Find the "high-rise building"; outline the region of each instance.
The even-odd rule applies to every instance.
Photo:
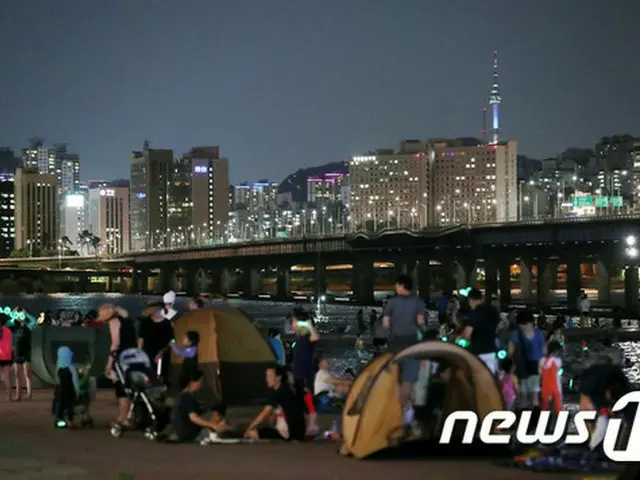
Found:
[[[269,181],[265,179],[254,183],[249,183],[245,182],[234,187],[234,210],[246,210],[251,213],[271,211],[275,211],[277,207],[278,183]]]
[[[88,229],[88,197],[81,193],[67,194],[63,196],[60,205],[60,230],[59,234],[60,238],[67,238],[73,245],[72,249],[78,250],[80,246],[79,243],[79,236],[83,231]]]
[[[13,174],[20,165],[19,159],[15,157],[13,150],[7,147],[0,147],[0,172],[4,172]]]
[[[100,251],[109,254],[115,254],[126,253],[130,251],[130,229],[129,225],[130,205],[130,193],[128,187],[115,187],[107,185],[89,189],[89,214],[88,229],[92,234],[100,239]]]
[[[430,218],[429,213],[430,165],[425,143],[418,141],[404,141],[397,153],[392,150],[381,150],[366,155],[353,157],[349,163],[349,175],[350,193],[349,208],[351,229],[379,229],[391,227],[412,228],[428,225]]]
[[[597,168],[607,173],[613,170],[626,170],[631,169],[632,164],[631,153],[637,141],[630,135],[613,135],[615,136],[601,138],[600,142],[596,145],[595,152],[597,164]]]
[[[22,150],[22,165],[27,168],[36,168],[40,174],[54,174],[57,176],[59,185],[59,194],[64,195],[71,193],[76,193],[79,184],[80,166],[79,154],[68,152],[66,143],[55,144],[50,148],[45,147],[42,140],[36,137],[30,141],[30,147]]]
[[[205,235],[204,231],[208,229],[208,236],[215,241],[221,238],[225,233],[229,219],[229,170],[228,159],[220,157],[218,146],[193,147],[187,154],[183,156],[183,160],[191,169],[191,194],[192,212],[191,217],[194,237],[199,240]]]
[[[512,141],[495,145],[453,146],[447,143],[434,143],[431,147],[431,172],[432,178],[430,194],[430,209],[433,213],[433,220],[436,225],[512,221],[518,220],[517,143]]]
[[[145,142],[143,151],[133,151],[131,163],[130,203],[131,250],[144,250],[168,244],[168,221],[167,217],[168,209],[168,189],[171,182],[174,160],[173,151],[169,149],[151,149],[148,142]]]
[[[15,234],[15,225],[14,174],[7,172],[0,172],[0,257],[7,257],[14,248]]]
[[[343,203],[343,198],[344,188],[347,184],[348,176],[341,173],[328,173],[318,177],[311,177],[307,179],[307,203]]]
[[[40,174],[37,169],[27,168],[18,168],[16,171],[14,188],[15,200],[15,248],[36,248],[40,250],[57,249],[58,219],[58,179],[55,173],[47,174]]]
[[[168,215],[169,245],[182,245],[196,242],[191,242],[193,233],[192,221],[194,200],[192,196],[192,172],[190,159],[184,157],[174,162],[168,193]],[[203,233],[208,234],[208,228],[198,228],[198,239]]]

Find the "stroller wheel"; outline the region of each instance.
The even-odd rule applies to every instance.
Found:
[[[113,437],[118,438],[122,437],[123,433],[124,433],[123,428],[121,425],[117,424],[113,424],[111,427],[110,432]]]
[[[156,431],[155,430],[151,428],[147,428],[145,431],[145,438],[146,438],[153,441],[154,440],[156,440],[157,436],[158,436]]]

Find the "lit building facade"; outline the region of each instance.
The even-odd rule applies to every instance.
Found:
[[[66,237],[74,245],[69,247],[79,252],[80,248],[79,236],[84,230],[88,230],[88,197],[81,193],[67,194],[62,197],[60,208],[60,238]]]
[[[148,142],[145,142],[143,150],[133,152],[131,160],[130,195],[130,204],[131,249],[135,251],[147,250],[153,247],[168,245],[168,191],[171,181],[174,163],[173,151],[169,149],[151,149]]]
[[[343,196],[345,188],[348,184],[348,175],[339,173],[328,173],[320,177],[311,177],[307,179],[307,203],[343,203]]]
[[[41,174],[37,169],[23,168],[16,169],[14,189],[15,201],[15,248],[23,248],[44,250],[57,248],[58,220],[58,179],[55,173],[47,174]]]
[[[14,184],[14,174],[7,172],[5,173],[0,173],[0,258],[8,257],[14,248],[15,240],[15,207]]]
[[[278,202],[278,190],[279,184],[275,182],[270,182],[266,180],[262,180],[254,183],[243,183],[234,187],[234,210],[246,210],[250,213],[269,211],[276,211]]]
[[[22,163],[25,168],[35,169],[42,174],[54,174],[58,177],[59,193],[63,196],[70,193],[76,193],[80,180],[80,160],[78,154],[69,152],[65,143],[55,144],[50,148],[45,147],[40,139],[34,139],[30,147],[22,150]]]
[[[186,242],[199,244],[210,241],[219,242],[224,237],[229,219],[229,163],[227,158],[220,157],[219,146],[193,147],[187,154],[183,156],[183,160],[190,170],[190,182],[191,230],[186,238]]]
[[[429,197],[435,225],[449,225],[453,224],[516,221],[518,217],[517,148],[517,143],[512,141],[491,145],[479,145],[471,147],[450,146],[436,143],[432,145],[430,154],[432,158],[431,173],[433,179]]]
[[[349,163],[349,203],[350,225],[352,229],[378,229],[395,227],[404,228],[414,228],[428,225],[430,221],[429,197],[430,187],[430,165],[429,156],[424,150],[424,145],[420,142],[404,142],[400,149],[400,154],[389,151],[379,151],[374,154],[353,157]]]
[[[89,213],[88,230],[100,239],[100,249],[103,253],[110,254],[126,253],[130,251],[130,243],[129,210],[130,194],[128,187],[107,187],[89,188]]]

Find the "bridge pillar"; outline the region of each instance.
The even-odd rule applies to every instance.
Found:
[[[176,268],[169,264],[165,264],[161,266],[160,271],[161,279],[160,283],[162,292],[166,292],[174,289],[175,280]]]
[[[373,261],[361,260],[354,264],[352,274],[352,289],[356,302],[363,305],[371,305],[374,303],[375,281],[375,271]]]
[[[131,287],[132,293],[146,294],[148,289],[148,282],[149,272],[146,270],[138,270],[135,266],[132,270],[132,282]]]
[[[426,301],[430,301],[431,284],[430,280],[431,278],[431,274],[429,261],[426,257],[421,257],[416,266],[416,284],[418,293],[421,298]]]
[[[184,289],[186,294],[191,297],[195,296],[198,292],[197,291],[197,280],[196,278],[198,273],[198,269],[194,268],[187,268],[183,270],[183,275],[184,283],[183,281]]]
[[[553,284],[553,278],[557,278],[557,263],[544,258],[539,258],[537,262],[537,291],[538,303],[540,307],[547,306],[549,302],[551,289]]]
[[[220,281],[220,293],[225,295],[231,293],[231,289],[233,288],[234,276],[233,278],[232,271],[228,268],[221,269],[219,277]]]
[[[612,259],[602,258],[602,257],[598,259],[596,266],[596,273],[598,289],[598,301],[606,304],[610,304],[612,300],[611,289],[611,270],[614,268]]]
[[[81,274],[78,278],[80,284],[78,287],[80,292],[86,293],[88,292],[89,284],[89,279],[90,275],[88,274]]]
[[[570,311],[578,308],[577,300],[581,289],[581,262],[580,258],[572,257],[567,260],[566,266],[567,284],[567,307]]]
[[[456,289],[465,288],[470,286],[474,287],[477,283],[477,273],[476,260],[471,258],[457,258],[455,262],[454,269],[455,287]]]
[[[314,296],[316,299],[326,294],[327,284],[326,265],[318,261],[315,266],[314,272],[315,280]]]
[[[210,272],[210,286],[209,291],[214,295],[218,295],[223,293],[221,284],[222,270],[218,267],[209,264]]]
[[[500,304],[507,307],[511,302],[511,261],[500,262],[498,269],[498,278],[500,297]]]
[[[550,277],[550,285],[549,290],[557,290],[559,285],[558,282],[558,272],[559,262],[556,260],[548,260],[549,265],[551,274]]]
[[[521,296],[523,300],[527,301],[531,300],[533,296],[532,281],[532,275],[531,270],[532,264],[530,259],[521,259],[520,264],[520,278],[519,280],[520,284]]]
[[[457,265],[452,259],[448,258],[448,259],[442,261],[441,263],[440,270],[442,278],[442,287],[443,293],[453,293],[457,288],[457,278],[456,274],[457,270]]]
[[[484,264],[485,274],[485,297],[490,298],[498,293],[498,267],[497,262],[493,259],[486,259]]]
[[[626,309],[630,311],[637,311],[640,305],[638,293],[639,286],[638,267],[636,266],[629,266],[625,268],[624,282],[625,304]]]
[[[278,266],[277,273],[277,298],[282,300],[286,300],[290,295],[291,290],[290,285],[290,266],[286,265],[287,266]]]

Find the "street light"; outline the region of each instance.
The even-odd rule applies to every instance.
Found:
[[[630,235],[626,237],[625,241],[628,247],[632,247],[635,246],[636,242],[636,237],[632,235]]]

